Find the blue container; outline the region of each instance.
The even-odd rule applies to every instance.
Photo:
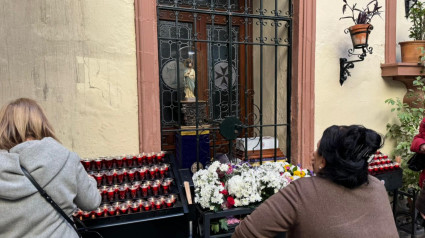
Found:
[[[196,132],[190,131],[183,131],[176,134],[176,162],[180,168],[188,168],[192,173],[196,172],[197,148],[196,136]],[[199,162],[201,163],[199,166],[200,169],[205,168],[205,166],[210,160],[210,148],[209,144],[210,142],[210,138],[209,131],[203,131],[199,136]]]

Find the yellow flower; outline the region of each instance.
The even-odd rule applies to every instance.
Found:
[[[304,171],[301,171],[301,177],[304,177],[306,174]]]
[[[289,178],[292,180],[294,180],[294,177],[292,176]]]
[[[300,176],[300,171],[296,170],[298,171],[294,171],[294,175],[296,176]]]

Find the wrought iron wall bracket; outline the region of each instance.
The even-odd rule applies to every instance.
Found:
[[[346,81],[348,76],[352,76],[348,70],[354,68],[354,63],[359,62],[364,60],[367,54],[367,53],[372,54],[373,52],[373,48],[368,46],[368,35],[370,34],[367,34],[365,44],[358,45],[354,46],[354,48],[348,50],[348,57],[355,56],[359,57],[357,58],[359,59],[348,61],[348,59],[346,58],[340,58],[340,80],[339,80],[341,87],[345,81]],[[365,32],[370,33],[370,31],[374,28],[370,25],[367,29],[366,31],[358,32],[354,34],[367,33]],[[356,49],[361,49],[361,53],[359,54],[354,53]],[[347,35],[349,33],[348,29],[344,31]]]

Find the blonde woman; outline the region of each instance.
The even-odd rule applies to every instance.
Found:
[[[40,185],[62,209],[69,217],[78,206],[84,210],[93,210],[100,205],[101,199],[96,186],[96,181],[88,176],[80,162],[78,155],[68,150],[57,141],[55,134],[42,109],[33,99],[20,98],[2,107],[0,111],[0,209],[1,213],[0,220],[0,237],[54,237],[77,238],[77,234],[71,226],[51,205],[47,203],[34,186],[25,176],[20,167],[25,167]]]

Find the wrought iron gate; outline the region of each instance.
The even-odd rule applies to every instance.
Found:
[[[290,159],[290,120],[292,12],[292,0],[157,0],[158,30],[160,78],[161,128],[162,150],[176,150],[177,158],[192,157],[192,161],[205,162],[224,154],[233,161],[237,158],[247,160],[258,156],[261,164],[266,153],[263,148],[271,149],[267,143],[272,143],[272,154],[267,150],[268,156],[275,160],[282,156],[281,151]],[[196,163],[197,169],[200,164]]]

